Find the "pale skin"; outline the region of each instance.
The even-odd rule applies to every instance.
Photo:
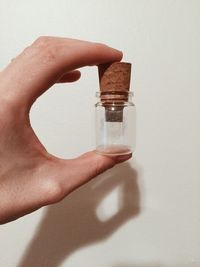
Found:
[[[75,69],[86,66],[94,66],[103,63],[115,61],[120,61],[122,58],[122,52],[102,44],[83,41],[73,39],[50,37],[40,37],[31,45],[24,50],[20,55],[13,59],[5,69],[0,72],[0,180],[0,223],[2,224],[16,219],[24,215],[32,212],[44,206],[55,203],[61,200],[74,190],[106,170],[112,168],[116,164],[120,163],[129,159],[132,155],[113,157],[109,157],[97,154],[93,151],[88,152],[75,159],[62,159],[48,153],[39,140],[31,126],[29,116],[30,108],[37,98],[54,84],[58,82],[74,82],[80,78],[80,71]]]

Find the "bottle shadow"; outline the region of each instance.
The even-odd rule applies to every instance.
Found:
[[[59,203],[49,206],[42,220],[34,237],[28,246],[17,267],[32,267],[36,266],[45,267],[58,267],[67,258],[80,248],[103,240],[111,235],[121,226],[129,220],[139,214],[140,210],[140,195],[137,180],[137,172],[127,163],[123,163],[108,171],[96,179],[94,179],[82,187],[72,193]],[[120,188],[120,194],[118,194],[118,211],[104,222],[98,217],[96,212],[97,208],[104,199],[116,188]]]

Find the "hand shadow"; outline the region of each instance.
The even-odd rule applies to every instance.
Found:
[[[77,250],[92,243],[97,242],[109,237],[112,234],[122,225],[130,219],[137,215],[140,211],[139,203],[140,199],[137,181],[137,172],[127,163],[119,165],[83,186],[69,195],[62,202],[49,206],[43,218],[33,239],[30,243],[17,267],[32,267],[36,266],[45,267],[57,267],[68,257]],[[101,221],[96,214],[96,209],[106,196],[116,188],[120,188],[118,212],[106,221]]]

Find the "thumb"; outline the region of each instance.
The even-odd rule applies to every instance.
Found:
[[[64,169],[67,176],[68,176],[67,179],[65,178],[65,183],[67,183],[67,194],[90,180],[100,174],[113,167],[117,164],[125,161],[131,158],[132,154],[116,156],[106,156],[98,154],[94,151],[91,151],[86,153],[75,159],[69,161],[67,159],[66,164]]]

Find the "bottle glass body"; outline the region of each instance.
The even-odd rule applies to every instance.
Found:
[[[135,148],[135,139],[136,132],[135,128],[136,124],[136,111],[135,106],[132,101],[133,92],[129,92],[120,94],[120,92],[116,93],[109,92],[103,93],[99,92],[95,95],[97,95],[98,100],[95,106],[96,110],[96,152],[101,154],[113,156],[118,155],[122,155],[129,154],[133,152]]]

